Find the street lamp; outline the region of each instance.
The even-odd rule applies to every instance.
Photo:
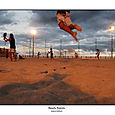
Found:
[[[31,32],[33,36],[33,48],[32,53],[32,57],[34,57],[34,37],[36,34],[36,30],[32,30]]]
[[[113,33],[115,29],[115,26],[110,26],[109,28],[111,32],[111,58],[113,58]]]

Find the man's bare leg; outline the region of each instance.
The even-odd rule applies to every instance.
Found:
[[[76,29],[80,32],[82,31],[82,29],[79,25],[75,24],[74,27]]]
[[[82,30],[82,28],[76,24],[75,25],[71,24],[70,26],[69,24],[69,27],[71,30],[74,29],[78,30],[80,33]]]
[[[62,22],[60,22],[59,27],[60,25],[60,29],[62,29],[67,32],[71,34],[78,43],[78,40],[76,36],[77,34],[77,32],[74,32],[67,26]]]
[[[79,41],[76,36],[77,34],[77,32],[74,32],[73,35],[74,39],[78,42]]]

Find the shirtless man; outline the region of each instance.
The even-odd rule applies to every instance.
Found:
[[[58,24],[60,28],[61,29],[62,29],[72,35],[74,39],[78,42],[77,36],[76,38],[77,32],[76,31],[74,32],[71,30],[75,29],[81,32],[82,30],[82,28],[76,24],[73,25],[70,17],[70,11],[68,10],[58,10],[57,13],[57,18]]]

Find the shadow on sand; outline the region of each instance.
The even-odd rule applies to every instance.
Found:
[[[66,74],[62,74],[54,73],[52,74],[48,74],[45,79],[42,80],[36,83],[32,84],[22,83],[18,83],[6,85],[0,88],[0,104],[97,104],[97,102],[94,96],[88,94],[83,92],[78,89],[78,90],[73,89],[70,85],[67,84],[62,81],[61,80],[68,76]]]

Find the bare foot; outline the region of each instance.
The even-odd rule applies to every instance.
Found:
[[[74,28],[80,32],[82,31],[82,28],[76,24],[74,26],[76,27]]]
[[[73,35],[72,35],[77,42],[78,42],[78,40],[76,36],[77,34],[77,32],[73,32]]]

